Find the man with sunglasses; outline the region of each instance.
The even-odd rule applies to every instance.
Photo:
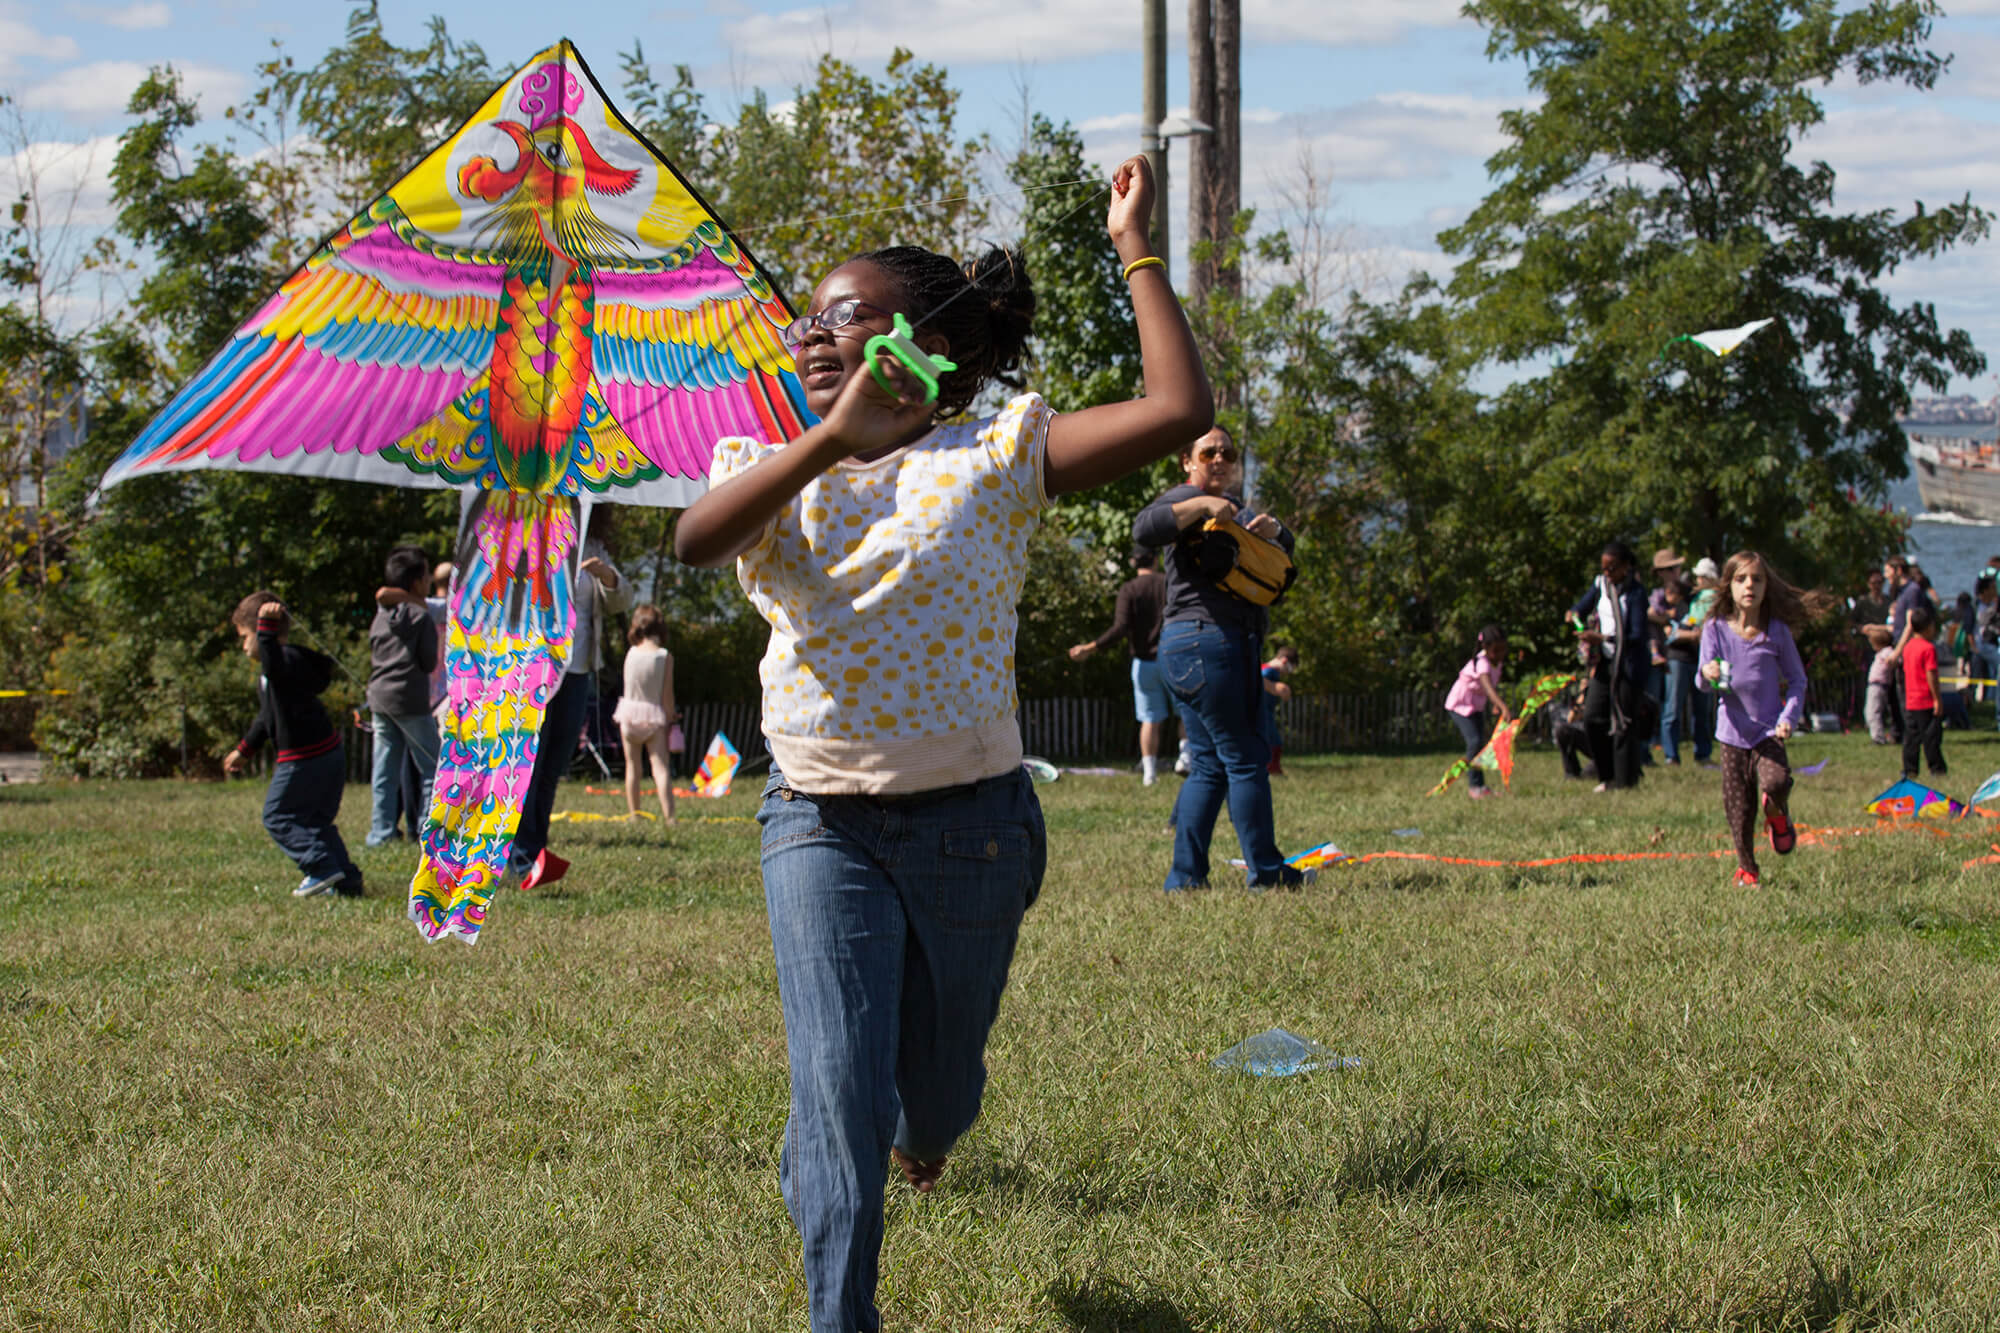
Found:
[[[1202,527],[1209,518],[1231,518],[1254,535],[1292,551],[1294,536],[1273,516],[1245,508],[1240,497],[1241,454],[1229,432],[1217,426],[1180,455],[1187,481],[1166,491],[1134,519],[1133,536],[1138,545],[1166,548],[1166,603],[1158,659],[1169,690],[1180,703],[1190,749],[1190,772],[1174,808],[1175,846],[1165,886],[1168,892],[1207,886],[1214,825],[1226,798],[1252,888],[1297,887],[1310,877],[1286,864],[1276,845],[1268,767],[1271,752],[1259,726],[1263,691],[1261,647],[1267,628],[1267,610],[1240,598],[1201,572]]]

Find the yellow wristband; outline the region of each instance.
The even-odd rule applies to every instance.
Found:
[[[1165,260],[1157,256],[1148,256],[1136,260],[1125,266],[1123,273],[1123,278],[1128,281],[1136,271],[1149,267],[1158,267],[1164,270],[1166,266]]]

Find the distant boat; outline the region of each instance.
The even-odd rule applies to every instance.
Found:
[[[1956,515],[1975,522],[2000,524],[2000,440],[1908,435],[1912,471],[1926,511]]]

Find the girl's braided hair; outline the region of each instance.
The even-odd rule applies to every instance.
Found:
[[[1037,302],[1020,250],[994,246],[965,268],[946,256],[917,247],[896,246],[860,254],[852,262],[867,262],[884,271],[902,290],[915,331],[941,333],[949,343],[946,354],[959,367],[941,378],[934,416],[945,420],[966,410],[988,382],[996,381],[1014,388],[1022,387],[1016,373],[1025,355]]]

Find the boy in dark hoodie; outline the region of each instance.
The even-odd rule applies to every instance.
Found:
[[[243,599],[231,618],[246,654],[258,660],[262,669],[259,714],[249,731],[224,760],[225,773],[240,773],[249,757],[269,739],[277,752],[262,821],[276,843],[298,864],[305,876],[293,891],[295,898],[323,895],[361,896],[364,891],[362,873],[351,861],[336,824],[345,778],[345,751],[317,697],[330,684],[333,662],[324,653],[288,644],[289,616],[276,594],[262,589]]]

